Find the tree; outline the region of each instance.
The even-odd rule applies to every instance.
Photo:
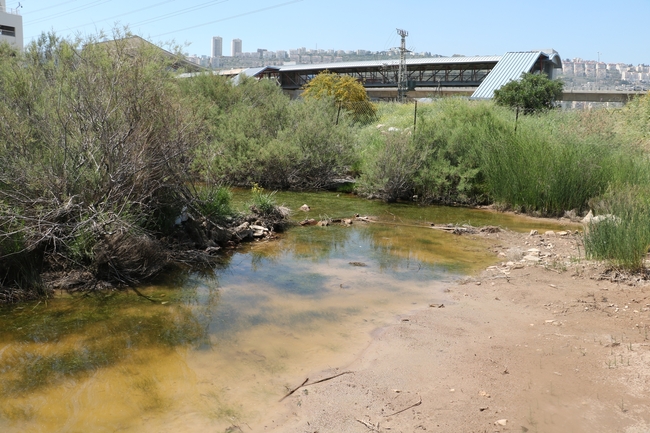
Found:
[[[350,76],[336,74],[329,71],[325,70],[312,79],[305,87],[301,96],[305,99],[316,99],[331,98],[344,109],[352,114],[355,121],[363,120],[374,117],[376,113],[376,108],[369,100],[365,89],[362,83]]]
[[[562,81],[549,79],[545,74],[524,73],[519,80],[513,80],[503,86],[494,92],[494,97],[497,105],[505,106],[522,109],[525,114],[549,110],[556,107],[556,101],[562,98],[563,85]]]

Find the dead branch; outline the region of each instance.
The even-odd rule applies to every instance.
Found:
[[[376,426],[374,424],[364,421],[360,419],[356,419],[356,421],[357,421],[365,426],[372,431],[376,432],[380,432],[379,427],[379,421]]]
[[[414,404],[403,409],[388,415],[385,415],[385,417],[388,417],[396,415],[406,411],[414,407],[416,407],[422,404],[422,400],[420,395],[419,397],[419,401]]]
[[[282,401],[291,395],[296,391],[304,386],[308,382],[309,378],[306,378],[304,382],[300,385],[292,390],[279,400],[280,403]]]
[[[353,373],[352,371],[347,371],[328,377],[317,381],[315,382],[304,385],[302,386],[309,386],[327,381],[331,380],[340,376]]]
[[[294,393],[300,388],[328,381],[343,375],[353,373],[352,371],[346,371],[329,377],[327,377],[311,383],[307,383],[309,380],[309,378],[305,379],[305,381],[300,385],[292,390],[278,401],[282,401]]]

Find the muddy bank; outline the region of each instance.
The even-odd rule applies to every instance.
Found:
[[[185,212],[179,216],[172,229],[167,235],[161,236],[141,230],[102,231],[90,254],[91,261],[74,261],[48,245],[36,250],[22,253],[26,262],[12,268],[11,263],[2,266],[2,272],[9,276],[24,273],[25,267],[29,267],[32,280],[30,288],[18,283],[11,283],[11,277],[4,280],[0,286],[0,304],[10,304],[50,296],[54,291],[63,290],[70,292],[117,289],[135,286],[153,279],[164,271],[179,267],[204,268],[215,265],[224,254],[230,254],[240,243],[272,239],[291,225],[290,209],[276,205],[271,211],[261,212],[253,207],[249,214],[238,215],[217,223],[205,217],[193,218],[191,214]]]
[[[252,428],[256,431],[293,432],[339,431],[356,432],[432,431],[447,432],[568,432],[641,432],[650,429],[650,371],[647,366],[650,355],[650,294],[646,280],[612,273],[604,264],[585,260],[580,236],[564,236],[519,234],[507,231],[495,234],[481,233],[471,235],[493,240],[490,249],[504,261],[479,274],[446,287],[441,298],[426,309],[395,318],[393,324],[375,331],[373,341],[351,364],[309,373],[310,383],[344,372],[350,373],[298,390],[277,405],[277,411]],[[304,379],[296,378],[295,387]],[[525,259],[532,254],[537,260]]]

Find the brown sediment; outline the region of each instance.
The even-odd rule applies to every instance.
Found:
[[[445,308],[429,308],[395,318],[394,323],[373,333],[373,340],[352,364],[336,366],[356,373],[324,384],[304,395],[294,394],[283,401],[283,408],[253,427],[256,431],[289,432],[318,431],[380,432],[401,431],[473,432],[537,431],[550,432],[641,432],[650,429],[650,294],[646,281],[639,277],[609,272],[605,264],[584,260],[580,236],[529,235],[504,231],[494,233],[486,232],[468,235],[496,239],[493,250],[504,262],[446,288]],[[531,253],[540,260],[524,259]]]

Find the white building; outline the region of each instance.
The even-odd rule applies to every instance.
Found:
[[[18,14],[18,9],[14,9],[8,10],[6,6],[6,0],[0,0],[0,42],[6,41],[11,45],[21,50],[23,49],[23,29],[22,16]]]

